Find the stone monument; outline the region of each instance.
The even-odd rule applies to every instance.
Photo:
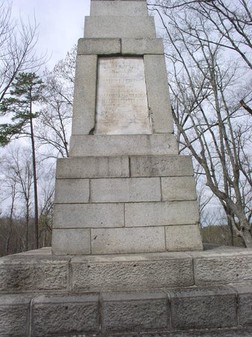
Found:
[[[251,337],[252,277],[252,249],[220,248],[203,251],[198,226],[198,214],[191,158],[187,156],[179,156],[173,131],[162,42],[156,38],[153,19],[147,15],[146,0],[91,0],[91,16],[86,18],[85,38],[79,40],[76,73],[73,124],[70,158],[58,160],[53,235],[53,255],[50,247],[0,258],[0,337],[155,337]]]
[[[163,46],[162,40],[156,37],[154,18],[149,16],[145,0],[114,1],[100,0],[91,0],[91,14],[85,21],[85,36],[79,40],[78,45],[73,115],[73,123],[69,159],[58,159],[57,170],[54,223],[52,248],[55,255],[111,254],[201,250],[202,244],[198,224],[198,210],[191,158],[187,156],[179,156],[177,143],[174,135]]]

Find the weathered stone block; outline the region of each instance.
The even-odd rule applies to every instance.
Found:
[[[118,291],[149,290],[174,287],[188,287],[194,285],[193,274],[192,258],[184,253],[173,253],[168,253],[142,254],[95,256],[81,257],[76,257],[71,260],[73,291]]]
[[[194,258],[195,274],[195,285],[202,285],[225,284],[252,280],[252,254],[251,250],[229,250],[231,251],[225,250],[211,253],[211,251],[207,252],[199,257],[197,253],[193,254]]]
[[[177,154],[178,150],[176,139],[173,135],[165,134],[154,134],[152,135],[97,135],[93,136],[89,135],[75,135],[71,137],[70,156],[107,156],[142,155],[158,155]]]
[[[236,290],[238,298],[238,325],[243,327],[250,326],[252,325],[252,285],[250,281],[249,283],[245,284],[239,283],[241,284],[232,285],[232,287]]]
[[[154,156],[130,156],[130,169],[132,177],[157,176],[169,176],[174,177],[179,176],[177,177],[184,176],[193,176],[193,170],[191,156],[168,155],[164,156],[158,155]]]
[[[166,295],[163,293],[150,293],[122,294],[104,294],[102,299],[103,303],[103,327],[106,332],[113,331],[113,332],[128,331],[143,331],[149,329],[166,329],[170,326],[169,318],[170,314]]]
[[[0,295],[0,336],[7,337],[23,337],[29,335],[29,325],[30,321],[29,316],[29,308],[31,299],[30,296],[18,295]]]
[[[187,289],[179,291],[169,292],[169,298],[170,296],[172,317],[171,322],[173,329],[180,330],[210,328],[233,327],[237,326],[236,305],[236,296],[234,291],[228,288],[205,288]]]
[[[122,15],[127,16],[146,16],[148,13],[146,3],[145,1],[115,1],[111,0],[109,1],[91,1],[91,7],[90,14],[93,16],[118,16]]]
[[[252,335],[252,329],[248,328],[248,329],[226,328],[222,329],[211,329],[197,331],[195,330],[191,331],[167,332],[150,333],[152,332],[140,334],[143,337],[251,337]],[[126,334],[128,335],[120,335],[120,337],[135,337],[139,336],[137,334],[133,335],[134,334],[130,335]],[[84,336],[77,336],[80,337],[86,337]],[[76,336],[71,336],[74,337]]]
[[[121,202],[154,201],[161,201],[160,180],[159,178],[118,178],[114,179],[92,179],[90,187],[91,189],[91,202]]]
[[[188,176],[184,177],[165,177],[161,178],[162,194],[162,200],[164,201],[185,200],[195,200],[197,199],[196,192],[196,184],[193,176],[190,177]]]
[[[72,132],[74,134],[89,134],[95,125],[95,115],[96,93],[96,84],[97,62],[97,55],[78,55],[76,62],[76,72],[75,79],[74,98],[73,109]]]
[[[59,259],[51,256],[45,257],[39,257],[27,255],[12,255],[1,258],[0,263],[0,292],[18,292],[33,291],[35,292],[49,290],[67,290],[68,274],[68,259],[66,258]]]
[[[76,228],[99,227],[120,227],[124,226],[124,205],[122,204],[61,204],[56,204],[54,211],[54,228]]]
[[[165,251],[165,236],[163,227],[147,227],[145,228],[117,228],[95,229],[91,229],[91,246],[92,254],[108,254],[131,253],[141,253],[148,252]]]
[[[65,158],[61,158],[57,160],[57,167],[56,174],[57,178],[73,178],[77,179],[84,178],[119,177],[129,177],[129,161],[128,157],[122,157],[83,157]]]
[[[85,17],[85,24],[84,33],[85,38],[155,38],[156,36],[154,21],[154,17],[142,16],[140,20],[140,18],[136,16],[131,16],[126,17],[122,16],[113,16],[113,18],[110,16],[94,16],[90,17]]]
[[[200,233],[199,227],[196,223],[196,225],[187,225],[171,226],[167,226],[166,229],[166,247],[168,251],[178,251],[197,250],[201,250],[203,249],[201,236]]]
[[[125,224],[127,227],[144,226],[158,226],[179,225],[194,224],[198,222],[198,206],[196,201],[176,201],[172,202],[165,202],[155,203],[151,202],[147,203],[137,203],[125,204]]]
[[[89,188],[89,180],[87,179],[57,179],[56,181],[55,192],[55,203],[87,203],[89,200],[90,193]]]
[[[173,131],[173,122],[171,112],[171,105],[169,97],[166,68],[165,64],[164,55],[145,55],[144,58],[146,78],[147,92],[150,111],[152,117],[153,123],[153,129],[154,133],[161,133],[165,132],[172,133]]]
[[[40,296],[33,301],[32,312],[32,336],[43,337],[46,335],[53,334],[86,333],[97,333],[99,330],[99,323],[98,296],[94,295],[81,295],[77,296]]]
[[[103,55],[120,54],[121,52],[121,42],[119,38],[117,39],[98,39],[100,38],[92,39],[86,39],[82,38],[78,40],[78,45],[77,54],[80,55]]]
[[[72,229],[66,228],[68,229],[56,229],[54,228],[52,237],[52,241],[53,253],[56,255],[71,255],[86,254],[90,254],[90,229],[82,229],[78,228]]]
[[[122,39],[121,41],[122,47],[121,53],[124,55],[139,55],[154,54],[158,54],[163,55],[164,51],[164,49],[162,39],[154,38],[156,39],[147,39],[140,38],[136,39]]]

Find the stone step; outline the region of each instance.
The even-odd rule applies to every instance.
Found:
[[[196,252],[132,254],[112,255],[60,256],[52,255],[50,247],[0,258],[0,292],[5,294],[18,293],[31,293],[42,294],[60,292],[78,293],[91,292],[130,291],[154,291],[161,289],[214,286],[252,282],[252,249],[222,248]]]
[[[204,336],[224,336],[221,334],[224,330],[211,333],[207,329],[228,329],[226,336],[236,336],[234,330],[230,329],[247,328],[251,326],[252,284],[246,285],[241,284],[237,286],[195,287],[180,289],[165,289],[153,292],[144,292],[110,293],[62,294],[40,295],[24,294],[0,295],[0,337],[10,336],[15,337],[35,337],[58,336],[78,334],[106,336],[116,334],[117,336],[124,335],[134,336],[138,334],[152,336]],[[231,330],[232,334],[228,334]]]

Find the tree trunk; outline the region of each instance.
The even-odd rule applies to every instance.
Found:
[[[246,248],[252,248],[252,237],[250,231],[245,227],[242,233],[242,235]]]
[[[30,117],[30,126],[31,134],[32,152],[33,172],[34,192],[34,207],[35,227],[35,247],[37,250],[39,246],[38,233],[38,225],[39,221],[38,216],[38,201],[37,182],[36,162],[35,143],[34,137],[33,124],[32,117]],[[30,103],[30,115],[32,112],[32,103]]]

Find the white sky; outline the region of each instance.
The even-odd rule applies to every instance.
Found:
[[[77,43],[78,38],[83,37],[84,31],[84,17],[89,15],[90,11],[90,0],[11,0],[12,4],[12,13],[15,18],[20,16],[24,22],[28,20],[33,21],[34,15],[38,24],[39,38],[37,45],[38,54],[43,54],[45,51],[50,58],[47,66],[51,68],[61,59],[63,59],[68,51]]]

